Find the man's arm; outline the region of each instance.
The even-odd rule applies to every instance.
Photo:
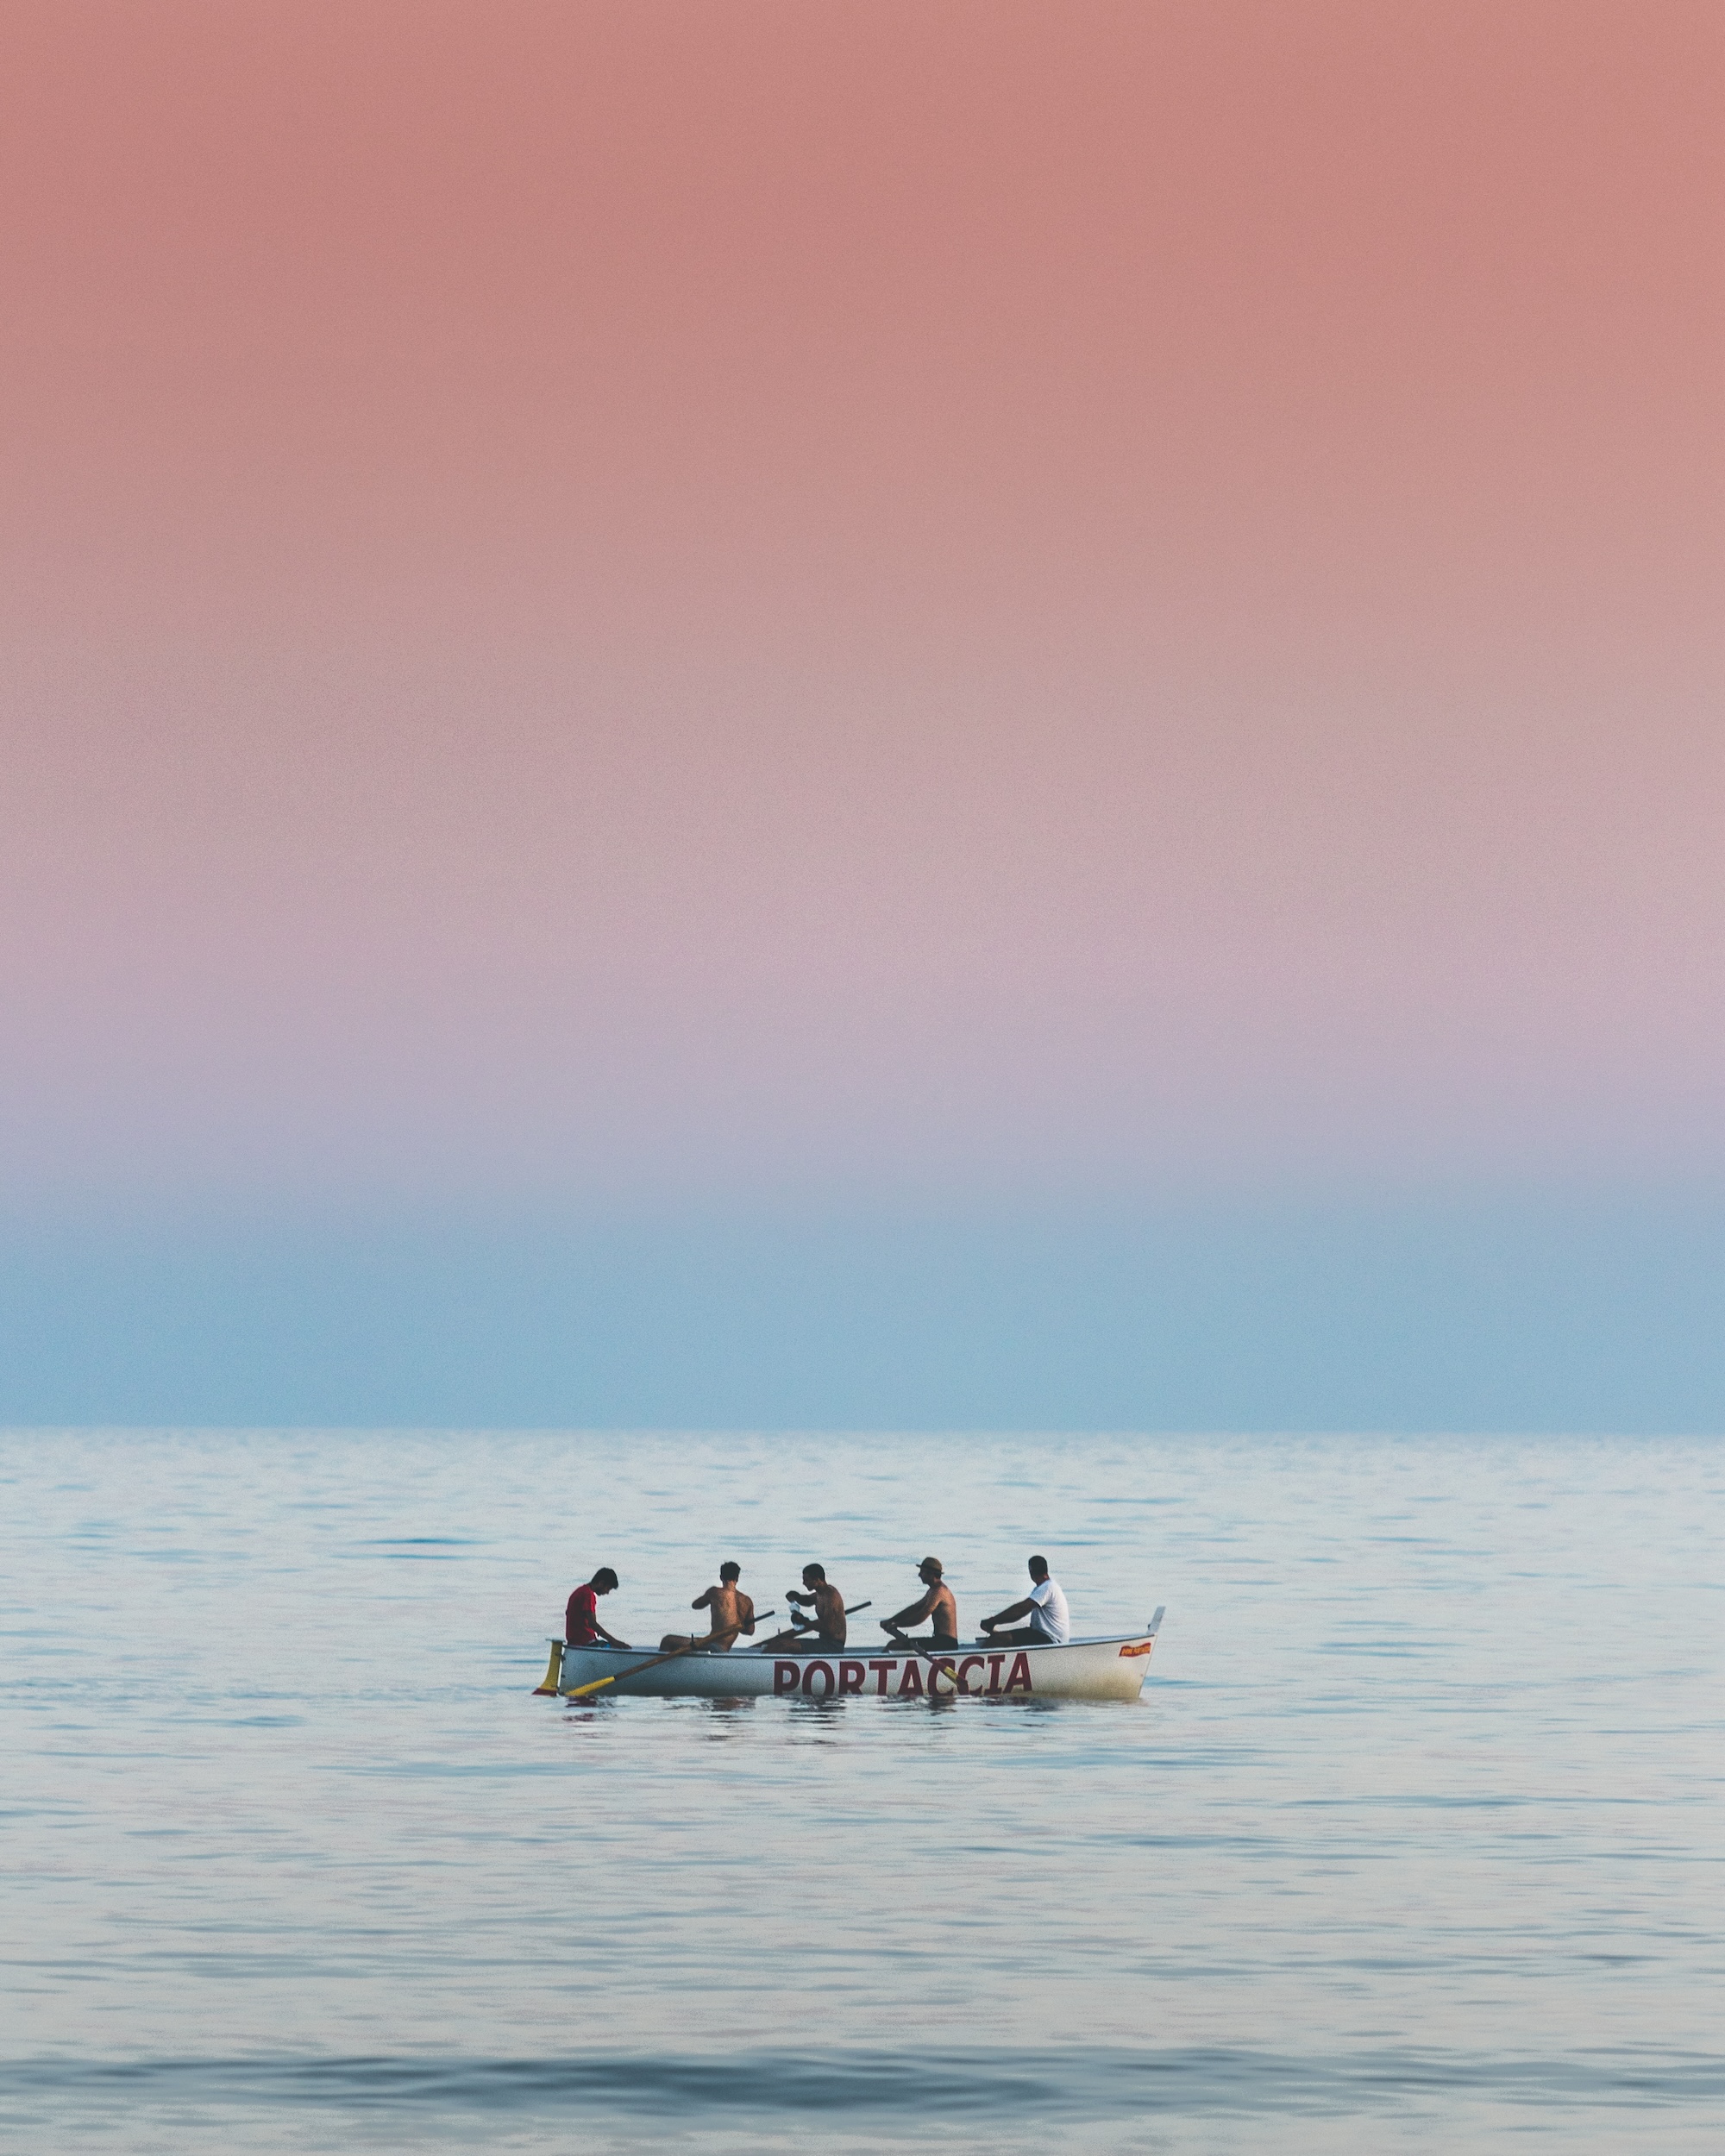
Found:
[[[1034,1606],[1033,1600],[1028,1597],[1013,1603],[1000,1612],[982,1620],[982,1629],[986,1632],[992,1631],[995,1626],[1013,1622],[1028,1615]]]
[[[692,1601],[691,1606],[692,1609],[698,1610],[712,1606],[717,1591],[715,1588],[710,1587]]]
[[[749,1596],[738,1594],[738,1608],[742,1620],[741,1630],[752,1636],[756,1629],[755,1607],[752,1601]]]
[[[905,1626],[916,1624],[930,1614],[938,1591],[938,1588],[929,1588],[920,1599],[894,1616],[880,1620],[882,1628],[891,1632]]]
[[[593,1629],[600,1639],[617,1648],[628,1650],[629,1643],[612,1634],[601,1625],[598,1622],[596,1617],[593,1621]]]

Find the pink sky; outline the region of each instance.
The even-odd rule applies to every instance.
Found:
[[[0,595],[0,1181],[15,1194],[1053,1192],[1468,1178],[1678,1178],[1725,1168],[1725,731],[1721,703],[1725,16],[1693,4],[91,4],[17,8],[0,99],[4,593]]]

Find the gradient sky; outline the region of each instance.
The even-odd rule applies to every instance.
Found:
[[[0,98],[4,391],[2,1173],[16,1200],[538,1194],[1080,1193],[1537,1179],[1681,1182],[1725,1167],[1725,759],[1720,635],[1725,15],[1710,4],[973,3],[474,4],[53,3],[13,8]]]
[[[1716,1427],[1725,1422],[1725,12],[1709,2],[987,0],[44,1],[9,9],[0,126],[0,1416]]]

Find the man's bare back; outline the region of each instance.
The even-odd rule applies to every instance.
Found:
[[[729,1563],[721,1569],[720,1583],[706,1589],[691,1602],[692,1609],[711,1611],[710,1631],[704,1636],[668,1634],[660,1641],[662,1652],[687,1648],[715,1651],[728,1651],[741,1634],[752,1634],[755,1628],[755,1608],[752,1599],[738,1587],[739,1567]]]
[[[711,1611],[709,1639],[715,1647],[731,1645],[739,1634],[753,1633],[755,1626],[755,1607],[752,1600],[733,1582],[722,1582],[718,1586],[710,1589],[692,1605],[698,1609],[705,1606]]]

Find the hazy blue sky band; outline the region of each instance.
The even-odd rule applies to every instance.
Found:
[[[1492,1430],[1678,1432],[1725,1430],[1725,1203],[1529,1198],[1196,1208],[1107,1215],[1068,1210],[940,1219],[691,1214],[513,1225],[448,1214],[389,1223],[137,1220],[126,1226],[13,1222],[0,1249],[0,1421],[585,1426]]]

